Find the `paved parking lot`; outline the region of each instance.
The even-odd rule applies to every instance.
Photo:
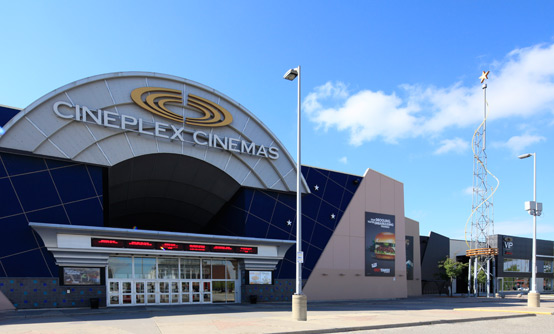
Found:
[[[184,331],[192,333],[330,333],[379,329],[404,328],[434,324],[447,324],[515,318],[519,317],[552,316],[554,312],[554,298],[546,296],[541,299],[541,308],[527,308],[525,298],[488,298],[446,297],[425,297],[394,300],[383,300],[332,302],[309,302],[308,321],[303,322],[292,320],[289,303],[196,305],[86,309],[57,309],[26,311],[12,311],[0,313],[0,333],[92,333],[107,332],[111,334],[120,333],[180,333]]]

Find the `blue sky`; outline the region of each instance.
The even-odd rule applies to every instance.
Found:
[[[180,76],[212,87],[236,100],[258,116],[287,147],[292,156],[296,156],[296,84],[282,79],[284,71],[302,65],[303,133],[303,164],[361,175],[368,167],[404,183],[406,216],[419,221],[422,236],[434,231],[450,237],[463,239],[465,223],[471,211],[471,192],[473,169],[471,138],[483,116],[483,98],[479,75],[490,69],[487,94],[489,113],[487,140],[488,167],[501,181],[494,198],[495,232],[531,237],[532,219],[523,209],[523,202],[532,199],[533,159],[519,160],[517,154],[537,152],[538,200],[544,203],[544,214],[538,220],[538,238],[554,240],[554,160],[552,147],[554,122],[554,1],[511,2],[457,1],[205,1],[12,1],[3,3],[0,25],[0,104],[23,108],[46,93],[73,81],[98,74],[122,71],[151,71]]]

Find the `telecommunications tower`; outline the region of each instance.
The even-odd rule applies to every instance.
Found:
[[[493,269],[495,268],[494,263],[494,256],[498,254],[498,248],[492,248],[490,237],[494,234],[494,230],[493,195],[497,190],[499,183],[498,179],[487,169],[486,138],[486,122],[488,114],[488,105],[486,97],[487,84],[485,82],[488,78],[489,71],[483,71],[479,78],[482,84],[484,103],[484,117],[482,122],[474,133],[472,140],[473,162],[473,195],[472,210],[471,214],[466,223],[466,242],[469,248],[465,253],[470,258],[468,272],[468,295],[471,295],[472,280],[473,282],[473,294],[478,295],[478,278],[482,271],[486,278],[486,289],[487,297],[490,297],[490,280],[495,277],[495,273],[491,274],[491,259],[493,262]],[[497,182],[496,188],[491,186],[487,179],[490,174]],[[469,243],[467,237],[467,225],[471,220],[471,229]]]

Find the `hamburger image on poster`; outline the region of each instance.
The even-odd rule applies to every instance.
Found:
[[[377,213],[365,212],[365,276],[394,276],[396,253],[395,228],[395,216]]]

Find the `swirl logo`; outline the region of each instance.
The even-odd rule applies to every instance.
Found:
[[[183,122],[183,117],[170,111],[165,105],[167,103],[174,103],[181,104],[183,103],[181,91],[172,89],[155,87],[142,87],[133,90],[131,93],[132,100],[140,107],[154,114],[178,122]],[[145,100],[141,97],[147,93],[151,93],[146,96]]]
[[[165,105],[168,104],[174,104],[183,105],[183,100],[181,91],[172,89],[156,87],[143,87],[132,90],[131,94],[132,100],[140,107],[152,113],[170,120],[181,123],[185,120],[185,124],[190,125],[208,127],[219,127],[229,125],[232,121],[232,115],[224,108],[208,100],[198,96],[190,94],[188,96],[187,106],[203,114],[203,116],[198,118],[186,118],[186,120],[181,116],[169,110]],[[144,94],[148,95],[143,99]]]
[[[205,116],[198,118],[187,118],[185,124],[192,125],[208,127],[219,127],[229,125],[232,121],[232,115],[224,108],[208,100],[195,95],[189,94],[188,99],[187,106],[191,107],[203,113]]]

